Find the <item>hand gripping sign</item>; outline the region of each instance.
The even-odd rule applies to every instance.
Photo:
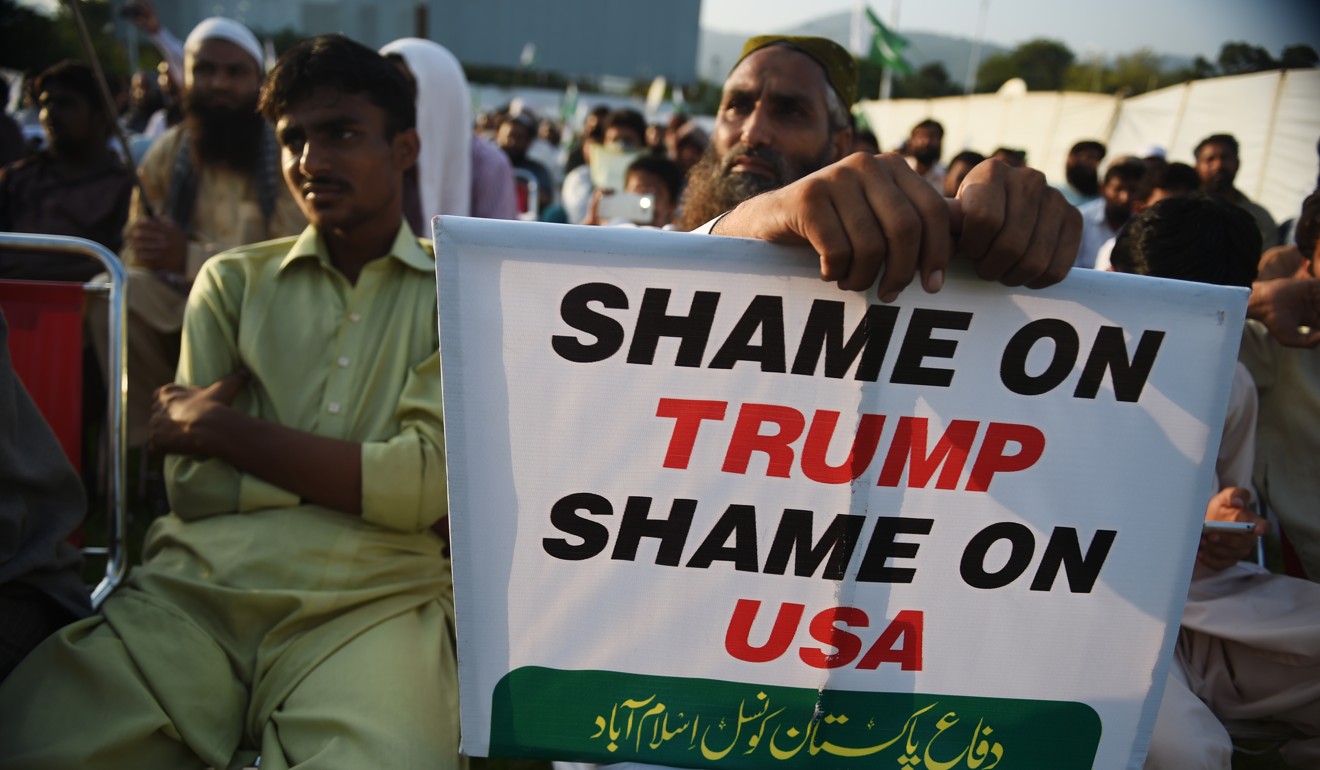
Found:
[[[1203,517],[1245,306],[1245,291],[1081,271],[1046,291],[1019,290],[982,282],[955,266],[938,295],[911,287],[892,305],[818,281],[814,257],[795,249],[739,239],[619,228],[582,228],[441,218],[435,233],[464,751],[473,754],[718,768],[1139,768],[1158,707]]]

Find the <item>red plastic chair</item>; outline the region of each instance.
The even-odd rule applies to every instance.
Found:
[[[107,547],[83,549],[85,555],[106,557],[105,575],[92,592],[92,605],[97,607],[121,581],[126,571],[126,527],[124,402],[127,386],[125,363],[125,292],[128,275],[118,258],[104,246],[84,239],[60,236],[0,233],[0,250],[80,255],[100,262],[111,279],[108,284],[53,283],[9,280],[0,281],[0,300],[10,327],[9,346],[15,370],[76,468],[80,466],[82,412],[82,314],[84,294],[88,291],[108,292],[109,324],[107,403],[108,485]]]
[[[15,371],[55,434],[74,468],[81,471],[83,306],[84,289],[81,283],[60,283],[0,281],[0,303],[10,326],[9,349]]]

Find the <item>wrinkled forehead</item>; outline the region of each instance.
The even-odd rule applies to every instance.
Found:
[[[767,91],[781,95],[825,101],[827,90],[831,88],[823,67],[807,54],[784,45],[771,45],[753,52],[739,63],[724,82],[723,95],[726,100],[732,93],[759,93]]]

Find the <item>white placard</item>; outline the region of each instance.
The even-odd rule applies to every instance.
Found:
[[[464,750],[472,754],[715,767],[1117,768],[1141,766],[1168,665],[1210,485],[1247,296],[1243,290],[1081,271],[1045,291],[1013,289],[977,280],[958,264],[935,296],[910,286],[893,305],[819,281],[814,255],[757,241],[626,228],[591,228],[444,217],[436,225],[439,305]]]

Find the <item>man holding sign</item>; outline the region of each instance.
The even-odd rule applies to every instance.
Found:
[[[879,296],[889,302],[918,274],[926,291],[939,291],[948,259],[955,253],[975,261],[979,277],[1038,288],[1063,279],[1080,242],[1080,217],[1037,171],[984,161],[969,174],[953,204],[942,198],[897,155],[848,155],[852,132],[846,116],[856,88],[855,61],[846,50],[826,38],[762,36],[751,38],[725,84],[711,149],[692,173],[684,206],[684,223],[690,229],[734,208],[708,230],[716,234],[755,237],[779,243],[805,243],[821,256],[821,276],[851,290],[869,288],[883,265]]]
[[[854,78],[847,52],[815,38],[752,39],[725,86],[713,153],[691,179],[685,215],[709,232],[809,247],[820,269],[802,263],[809,250],[661,233],[498,228],[460,220],[442,221],[437,231],[441,324],[465,747],[472,753],[695,767],[1049,767],[1140,767],[1191,565],[1211,457],[1246,292],[1218,288],[1195,293],[1113,276],[1080,276],[1040,294],[945,278],[954,271],[1036,288],[1057,283],[1075,257],[1081,222],[1037,172],[983,163],[949,206],[897,156],[849,155],[845,117]],[[875,295],[841,294],[818,285],[814,273],[847,289],[876,289]],[[1188,517],[1144,515],[1149,510],[1192,510]]]

